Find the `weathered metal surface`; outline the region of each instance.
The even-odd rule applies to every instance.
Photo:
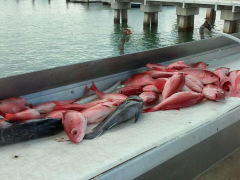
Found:
[[[146,179],[173,180],[177,180],[181,179],[188,180],[192,179],[235,150],[240,146],[240,141],[236,140],[240,137],[239,127],[240,129],[240,122],[238,116],[240,115],[239,111],[240,107],[238,107],[225,116],[220,118],[216,121],[207,123],[200,127],[195,129],[172,141],[170,141],[163,145],[150,150],[108,171],[100,175],[95,179],[104,180],[108,180],[113,179],[117,180],[124,179],[133,179],[142,180]],[[164,161],[162,160],[171,157],[173,153],[183,150],[184,148],[185,150],[169,159]],[[187,146],[194,141],[200,141],[189,149]],[[230,122],[226,128],[226,121]]]
[[[178,179],[190,180],[194,178],[199,175],[217,162],[221,160],[234,151],[240,147],[240,143],[239,139],[240,135],[240,121],[235,123],[211,136],[205,140],[199,143],[183,152],[172,158],[160,165],[154,168],[140,176],[136,178],[136,180],[153,179],[164,180],[168,179],[169,180],[180,180]]]

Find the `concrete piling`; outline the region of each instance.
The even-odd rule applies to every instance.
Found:
[[[144,12],[143,26],[146,27],[150,27],[151,14],[146,12]]]
[[[161,12],[162,10],[162,5],[160,4],[141,4],[140,9],[143,13],[144,12],[143,26],[146,27],[150,27],[150,24],[153,28],[153,26],[157,26],[158,24],[158,12]]]
[[[221,10],[221,14],[220,18],[225,21],[224,22],[223,32],[225,33],[232,34],[230,33],[235,33],[239,31],[239,26],[240,16],[240,12],[233,12],[230,10]]]
[[[210,20],[210,22],[214,22],[216,18],[216,11],[212,8],[207,8],[206,17],[207,18],[211,19]]]
[[[192,31],[194,27],[194,17],[193,15],[191,16],[178,16],[178,30],[181,31]]]
[[[125,21],[125,24],[128,20],[127,11],[127,9],[122,9],[121,12],[121,16],[123,24]]]
[[[129,2],[112,2],[111,4],[111,8],[114,9],[114,23],[120,23],[120,17],[121,17],[122,22],[127,22],[128,20],[127,13],[127,9],[131,8],[131,3]]]
[[[176,13],[178,17],[178,30],[181,31],[193,31],[194,25],[194,15],[200,14],[199,13],[199,8],[193,7],[188,7],[184,8],[181,6],[177,6],[176,11]]]
[[[114,11],[114,23],[120,23],[120,10],[116,9]]]
[[[158,26],[158,12],[153,12],[151,15],[151,27]]]
[[[232,34],[230,33],[235,33],[239,32],[239,21],[229,21],[225,20],[224,23],[223,32],[225,33]]]

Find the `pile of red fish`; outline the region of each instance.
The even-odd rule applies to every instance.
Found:
[[[96,93],[100,99],[94,101],[86,104],[80,104],[76,103],[79,99],[75,100],[55,101],[51,101],[34,106],[27,103],[26,100],[21,97],[13,97],[2,100],[0,100],[0,115],[4,117],[0,122],[7,120],[11,121],[24,122],[28,120],[35,119],[45,118],[49,117],[54,118],[62,118],[62,121],[65,131],[72,142],[77,143],[83,139],[88,124],[98,123],[104,120],[110,113],[114,112],[121,103],[130,95],[139,95],[144,101],[146,106],[152,106],[144,109],[144,112],[151,112],[161,110],[177,109],[194,105],[199,103],[205,98],[215,101],[218,101],[226,97],[240,97],[240,71],[230,71],[230,68],[221,67],[211,71],[204,62],[199,62],[192,64],[187,64],[182,61],[178,61],[167,66],[156,64],[146,64],[147,69],[145,72],[136,74],[132,76],[124,82],[124,87],[120,89],[115,93],[103,93],[98,90],[94,83],[90,88],[86,87]]]
[[[117,93],[113,93],[105,94],[99,91],[98,90],[94,83],[90,89],[96,92],[100,99],[86,104],[80,104],[76,103],[80,99],[74,100],[56,101],[52,101],[40,104],[35,106],[28,104],[24,98],[20,97],[13,97],[1,100],[0,101],[0,115],[4,117],[0,122],[7,120],[11,122],[24,122],[28,120],[44,118],[61,118],[65,131],[69,137],[72,142],[77,143],[81,141],[84,137],[87,125],[88,124],[98,123],[104,120],[110,113],[114,112],[117,108],[127,97],[125,95]]]
[[[144,99],[146,106],[152,105],[158,102],[155,106],[144,109],[144,112],[151,112],[161,110],[177,109],[194,105],[199,103],[205,98],[210,99],[208,100],[218,101],[226,97],[240,97],[240,71],[230,71],[230,68],[221,67],[214,70],[207,69],[207,64],[203,62],[199,62],[191,64],[187,64],[182,61],[178,61],[167,66],[156,64],[146,64],[147,69],[145,72],[133,75],[128,79],[124,82],[125,87],[118,92],[129,95],[133,92],[137,94]]]

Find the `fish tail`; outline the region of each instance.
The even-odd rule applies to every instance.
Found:
[[[94,139],[101,135],[103,132],[102,130],[97,130],[99,131],[94,131],[89,133],[84,136],[84,139],[88,139],[89,140]]]
[[[15,118],[15,114],[7,113],[6,112],[4,119],[3,118],[0,122],[11,119]]]
[[[100,91],[99,91],[93,81],[92,83],[92,87],[91,85],[90,90],[94,91],[98,96],[102,96],[104,94]]]

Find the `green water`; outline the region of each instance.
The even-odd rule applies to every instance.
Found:
[[[101,3],[92,3],[88,5],[81,3],[67,3],[63,0],[4,0],[0,0],[0,20],[1,24],[0,29],[0,77],[4,77],[55,67],[82,62],[100,59],[108,57],[119,56],[118,41],[122,35],[121,27],[128,27],[132,32],[128,42],[125,43],[125,49],[124,54],[132,53],[151,49],[164,47],[186,42],[200,40],[198,29],[203,22],[206,14],[206,9],[200,9],[200,14],[195,16],[195,28],[193,32],[183,33],[179,33],[177,30],[176,8],[171,6],[163,7],[162,12],[158,14],[159,25],[155,28],[143,28],[143,14],[138,7],[128,10],[128,23],[117,25],[113,23],[113,11],[109,5],[104,5]],[[215,31],[221,31],[223,26],[223,22],[219,17],[221,12],[217,12],[217,17],[215,23]],[[207,32],[204,38],[211,38],[217,36]]]

